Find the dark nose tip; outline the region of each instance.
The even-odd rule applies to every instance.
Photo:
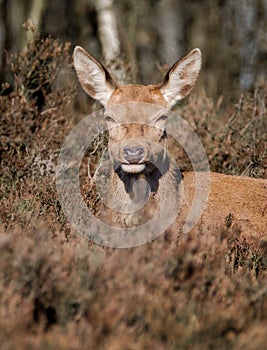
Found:
[[[145,151],[143,147],[139,146],[135,147],[124,147],[123,150],[122,154],[124,159],[128,162],[134,164],[139,163],[144,157]]]

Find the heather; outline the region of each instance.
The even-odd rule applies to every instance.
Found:
[[[238,227],[229,225],[227,219],[213,232],[206,232],[200,229],[178,241],[176,234],[164,234],[156,240],[140,247],[125,249],[115,249],[98,246],[82,237],[71,227],[62,210],[55,184],[57,158],[66,135],[84,116],[92,111],[92,101],[81,99],[73,69],[70,44],[63,44],[49,37],[30,42],[26,50],[18,54],[8,56],[10,82],[2,84],[0,100],[1,115],[0,134],[1,177],[0,182],[1,207],[0,216],[0,342],[3,349],[235,349],[264,349],[267,339],[267,290],[266,286],[267,250],[267,236],[256,242],[247,242]],[[211,170],[227,174],[266,178],[267,126],[266,109],[267,87],[265,81],[258,81],[252,91],[244,93],[231,103],[223,104],[223,97],[209,98],[203,89],[194,93],[176,109],[191,125],[200,137],[209,158]],[[91,158],[91,171],[101,158],[106,142],[105,136],[88,149],[81,171],[81,178],[89,182],[91,191],[87,200],[90,207],[97,206],[97,194],[92,179],[86,179],[87,159]],[[191,166],[187,157],[180,149],[176,159],[181,169],[188,170]]]

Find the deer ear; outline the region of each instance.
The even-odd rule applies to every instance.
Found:
[[[89,54],[81,47],[77,46],[74,50],[73,56],[74,62],[74,66],[79,80],[84,90],[93,98],[99,101],[102,105],[106,106],[107,103],[114,90],[116,89],[116,84],[106,69],[102,65],[99,61]]]
[[[182,99],[190,93],[194,86],[198,77],[201,67],[201,50],[197,49],[192,50],[189,54],[174,64],[170,69],[166,75],[163,82],[160,87],[159,87],[165,99],[168,103],[168,108],[172,108],[176,103],[178,101]]]

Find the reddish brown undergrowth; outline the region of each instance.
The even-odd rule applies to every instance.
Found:
[[[267,241],[247,242],[240,233],[238,228],[225,225],[212,234],[199,231],[183,237],[178,242],[176,236],[163,236],[155,241],[141,247],[122,250],[103,248],[85,240],[70,227],[62,212],[55,187],[55,168],[58,153],[66,135],[80,118],[73,95],[73,88],[68,82],[72,80],[62,78],[62,71],[70,76],[70,60],[69,47],[49,38],[30,43],[27,51],[10,59],[10,72],[14,75],[9,87],[5,84],[0,98],[1,118],[1,140],[0,144],[1,166],[0,188],[1,192],[0,275],[0,339],[1,349],[223,349],[264,349],[267,342],[267,274]],[[224,112],[203,93],[188,100],[187,106],[183,106],[184,115],[197,130],[210,158],[212,170],[236,174],[244,173],[254,176],[266,176],[266,87],[258,86],[254,93],[242,96],[239,102]],[[184,168],[190,167],[185,156],[179,160]],[[100,156],[94,148],[93,163]],[[98,149],[103,149],[100,140]]]

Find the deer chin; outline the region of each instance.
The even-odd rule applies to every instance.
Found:
[[[144,164],[121,164],[121,167],[124,172],[131,173],[141,173],[146,167],[147,166],[143,163]]]

